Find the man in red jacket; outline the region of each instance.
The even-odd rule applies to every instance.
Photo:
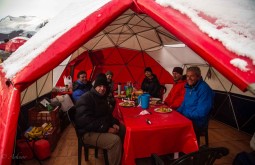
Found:
[[[185,93],[185,89],[184,86],[186,83],[186,79],[184,79],[182,75],[183,73],[183,69],[180,67],[175,67],[172,72],[173,78],[175,82],[169,94],[166,98],[164,102],[169,106],[174,109],[176,110],[181,104],[183,101]]]

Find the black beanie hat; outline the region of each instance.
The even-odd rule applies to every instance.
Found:
[[[183,69],[180,67],[174,67],[173,71],[171,72],[176,72],[180,74],[181,76],[183,73]]]
[[[150,67],[146,67],[144,71],[145,73],[147,71],[152,73],[152,69]]]
[[[102,85],[107,86],[108,85],[106,75],[102,73],[101,73],[99,74],[98,74],[95,80],[94,87],[95,88],[98,86]]]

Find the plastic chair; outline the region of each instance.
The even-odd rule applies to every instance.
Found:
[[[199,130],[195,130],[197,141],[199,147],[200,145],[200,137],[203,137],[204,135],[205,139],[205,145],[208,146],[209,146],[209,137],[208,130],[209,118],[208,120],[205,127],[204,128]]]
[[[164,161],[156,154],[152,153],[154,154],[151,154],[151,159],[152,165],[165,165]]]
[[[193,152],[189,154],[185,155],[182,156],[170,164],[171,165],[213,165],[216,159],[219,159],[224,156],[228,155],[229,151],[228,149],[224,147],[208,148],[201,147],[199,151]],[[164,165],[164,163],[162,164],[162,160],[158,155],[154,154],[151,156],[153,161],[152,164],[154,165]]]
[[[67,111],[67,115],[70,122],[73,126],[75,129],[76,134],[78,139],[78,165],[81,165],[81,159],[82,147],[84,147],[84,151],[85,161],[88,161],[89,150],[90,148],[95,149],[95,157],[98,158],[98,147],[93,145],[87,144],[85,144],[83,140],[83,136],[79,135],[75,125],[74,119],[75,115],[75,112],[76,110],[74,106],[72,107]],[[103,149],[104,158],[105,162],[105,165],[109,165],[107,150],[105,149]]]
[[[194,128],[195,130],[195,132],[197,140],[198,146],[200,146],[200,137],[205,137],[205,146],[207,146],[208,148],[209,144],[209,135],[208,130],[209,122],[211,115],[211,114],[213,110],[213,108],[212,108],[207,116],[207,120],[205,125],[202,129],[198,129]]]

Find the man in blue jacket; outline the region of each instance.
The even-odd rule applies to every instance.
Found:
[[[213,105],[214,93],[207,83],[202,79],[201,75],[201,71],[199,67],[195,66],[192,66],[188,68],[186,72],[186,76],[187,82],[185,86],[186,91],[182,105],[176,110],[191,120],[193,123],[194,128],[195,132],[200,130],[204,128],[206,126],[208,118],[208,115]]]
[[[73,89],[72,98],[75,103],[81,96],[82,95],[88,91],[92,88],[92,84],[91,82],[87,80],[87,74],[84,70],[80,71],[77,75],[78,80],[73,83]]]

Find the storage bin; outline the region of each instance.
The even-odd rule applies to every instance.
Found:
[[[28,114],[29,122],[30,126],[36,126],[38,127],[45,123],[49,123],[49,122],[55,127],[59,127],[60,122],[59,115],[59,111],[60,107],[58,106],[56,107],[51,111],[46,110],[48,109],[42,108],[38,106],[39,107],[34,107],[29,110]]]
[[[44,135],[44,139],[47,140],[48,140],[48,143],[49,141],[51,147],[51,151],[53,151],[55,148],[58,142],[61,135],[61,132],[60,127],[55,127],[50,131],[49,131]]]

